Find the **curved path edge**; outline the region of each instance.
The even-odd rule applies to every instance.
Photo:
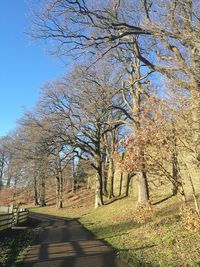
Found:
[[[40,221],[39,232],[29,250],[24,260],[23,267],[99,267],[131,267],[116,257],[116,256],[113,248],[107,242],[102,239],[100,239],[87,229],[76,219],[70,219],[61,217],[30,212],[29,216]]]

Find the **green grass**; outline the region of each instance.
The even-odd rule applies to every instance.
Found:
[[[12,267],[19,267],[23,266],[23,261],[25,257],[30,249],[30,246],[36,236],[37,232],[38,231],[34,231],[32,230],[27,232],[26,241],[22,247],[17,250],[14,258],[13,259],[14,262],[13,263]]]
[[[53,207],[36,208],[31,210],[37,212],[55,215],[69,218],[74,217],[79,218],[80,222],[87,228],[93,232],[99,237],[104,239],[116,249],[116,253],[134,266],[200,266],[200,232],[188,231],[183,227],[179,210],[180,204],[180,200],[177,198],[172,198],[160,204],[153,207],[153,217],[149,219],[146,223],[138,223],[135,216],[135,200],[131,198],[125,198],[99,208],[95,210],[90,206],[81,213],[79,209],[74,208],[72,209],[66,208],[58,210]]]
[[[31,229],[32,230],[29,229],[21,231],[18,233],[14,233],[14,230],[12,230],[13,234],[12,234],[7,237],[6,235],[4,239],[0,241],[0,256],[1,254],[0,261],[0,266],[4,267],[9,266],[16,267],[21,266],[24,256],[25,256],[30,244],[34,238],[36,233]]]

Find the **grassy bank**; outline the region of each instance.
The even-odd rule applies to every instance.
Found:
[[[134,266],[200,266],[200,232],[192,230],[185,229],[180,214],[180,200],[176,197],[170,199],[158,205],[153,206],[149,217],[141,220],[141,214],[136,212],[134,199],[128,198],[117,200],[94,211],[91,200],[84,204],[80,196],[78,203],[70,202],[66,208],[58,210],[54,207],[34,208],[33,211],[61,216],[70,218],[73,217],[79,218],[80,222],[87,228],[94,232],[97,236],[106,240],[114,247],[119,255]]]
[[[135,209],[131,207],[132,203],[131,199],[125,199],[94,211],[87,215],[81,218],[81,222],[88,228],[98,235],[106,240],[115,247],[119,254],[133,265],[138,266],[199,266],[200,262],[200,233],[188,231],[183,227],[178,207],[178,202],[176,206],[174,200],[167,204],[163,204],[162,206],[153,208],[153,217],[148,219],[148,221],[144,223],[138,223],[136,218]]]
[[[17,227],[12,228],[14,229],[9,229],[0,232],[0,266],[5,267],[14,267],[21,266],[22,261],[26,251],[37,233],[36,228],[38,222],[32,219],[29,219],[28,221],[21,224]]]

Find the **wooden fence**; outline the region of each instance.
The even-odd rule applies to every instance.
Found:
[[[14,208],[13,207],[12,212],[8,213],[1,213],[0,216],[0,231],[3,230],[10,228],[13,226],[18,225],[18,224],[23,222],[27,220],[28,216],[28,210],[20,208]]]

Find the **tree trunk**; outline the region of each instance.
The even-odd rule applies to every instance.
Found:
[[[180,184],[178,180],[179,176],[179,169],[178,165],[177,152],[176,137],[175,128],[173,128],[172,147],[173,145],[172,160],[172,171],[173,181],[173,185],[172,192],[174,196],[177,195],[179,188],[179,184]]]
[[[72,192],[75,193],[76,191],[76,179],[75,166],[74,157],[72,160]]]
[[[147,179],[146,173],[144,171],[140,171],[138,177],[137,184],[138,182],[138,205],[145,205],[149,203],[149,193]]]
[[[122,192],[122,188],[123,176],[123,172],[121,172],[120,179],[120,183],[119,192],[119,196],[121,196]],[[122,161],[123,161],[125,156],[125,152],[123,152],[122,155]]]
[[[103,197],[102,186],[100,180],[99,174],[97,175],[96,184],[95,199],[95,208],[96,208],[103,205]]]
[[[112,199],[110,198],[114,197],[114,184],[115,168],[114,161],[112,157],[110,159],[110,183],[109,198]]]
[[[126,189],[125,196],[129,196],[129,195],[130,184],[132,176],[129,174],[128,173],[127,178]]]
[[[143,161],[140,172],[138,174],[137,184],[138,190],[138,205],[145,205],[149,203],[149,190],[147,176],[145,168],[145,164]]]
[[[102,172],[102,168],[101,164],[103,163],[99,162],[98,163],[98,172],[96,178],[96,182],[95,199],[95,208],[99,207],[100,206],[104,205],[103,200],[103,189]]]
[[[193,137],[196,150],[196,156],[198,164],[199,167],[200,165],[200,91],[198,86],[198,89],[194,90],[191,92],[192,98],[192,108],[191,106],[192,112],[192,125]]]
[[[63,208],[63,177],[61,167],[60,170],[59,175],[60,181],[59,186],[60,184],[60,191],[59,189],[60,193],[59,202],[58,208]]]
[[[107,197],[108,195],[107,185],[107,181],[106,168],[105,163],[103,160],[101,165],[102,167],[102,179],[103,191],[103,195]]]
[[[3,187],[3,174],[1,170],[0,175],[0,191]]]
[[[9,174],[8,177],[6,184],[6,187],[10,187],[11,181],[11,176]]]
[[[104,144],[104,148],[103,146],[102,151],[103,149],[101,157],[102,158],[101,161],[101,167],[102,171],[101,169],[102,181],[103,191],[103,195],[107,197],[108,196],[107,183],[108,182],[107,179],[108,178],[107,175],[107,163],[106,152],[106,148]],[[106,138],[105,140],[105,136],[103,138],[105,143]]]
[[[60,156],[58,151],[57,159],[57,163],[56,172],[57,172],[56,179],[56,204],[57,208],[62,208],[63,206],[63,183],[62,168]]]
[[[191,174],[188,174],[189,180],[191,185],[193,198],[194,199],[195,207],[197,213],[200,217],[200,215],[199,207],[196,195],[195,189],[192,179],[193,178],[189,175]]]
[[[108,165],[109,185],[110,185],[109,192],[109,198],[110,200],[113,196],[114,198],[114,187],[115,169],[115,164],[113,156],[114,156],[115,150],[116,132],[113,128],[110,132],[111,133],[107,133],[106,137],[107,147],[107,153],[109,160],[108,159],[109,165]]]
[[[60,175],[56,177],[56,207],[58,208],[62,208],[63,206],[63,183],[62,178]]]
[[[173,184],[172,193],[174,196],[177,195],[179,187],[178,178],[178,172],[177,167],[176,160],[172,155],[172,164],[173,180]]]
[[[37,182],[36,176],[34,176],[34,205],[37,206],[39,205],[38,197]]]
[[[4,166],[4,157],[2,157],[0,163],[0,191],[2,189],[3,185],[3,180]]]
[[[149,204],[149,190],[147,177],[145,163],[143,147],[142,149],[141,147],[140,151],[141,161],[142,161],[141,165],[141,169],[138,175],[137,183],[138,185],[138,205],[145,205]]]
[[[60,183],[59,176],[57,175],[55,180],[56,182],[56,207],[59,208],[60,196]]]
[[[200,216],[200,211],[198,203],[195,189],[192,178],[190,174],[189,170],[187,166],[187,164],[185,164],[186,169],[188,174],[188,178],[192,189],[192,193],[194,201],[196,211],[199,216]]]
[[[79,181],[80,183],[79,178],[79,174],[77,169],[76,172],[76,192],[80,191],[79,190]]]
[[[41,179],[41,191],[40,202],[42,207],[45,206],[46,206],[46,198],[45,185],[44,176],[42,176]]]
[[[123,173],[122,171],[120,177],[119,190],[119,196],[121,196],[122,192],[122,187],[123,177]]]

